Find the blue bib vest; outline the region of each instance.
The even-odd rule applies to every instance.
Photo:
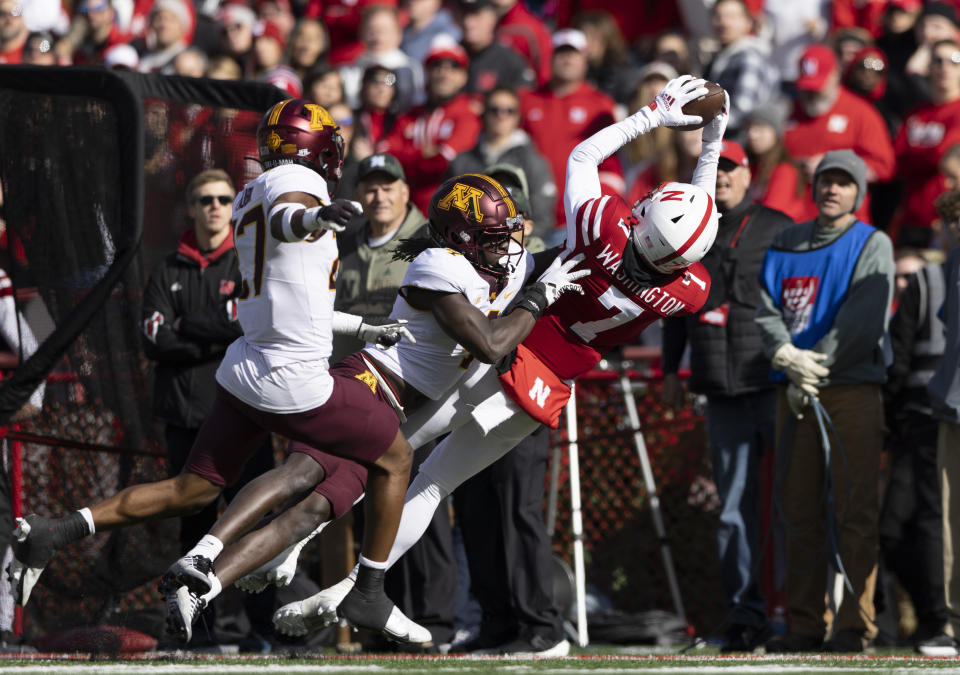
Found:
[[[802,349],[812,349],[831,327],[849,288],[850,282],[861,252],[867,240],[876,230],[871,226],[858,220],[841,235],[825,246],[809,250],[793,251],[771,247],[766,253],[760,279],[776,306],[780,309],[795,346]],[[770,379],[781,382],[785,376],[783,371],[773,371]]]

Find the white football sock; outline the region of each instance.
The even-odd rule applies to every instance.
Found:
[[[88,528],[88,534],[93,535],[96,531],[95,525],[94,523],[91,510],[85,507],[78,511],[84,519],[87,524]]]
[[[419,540],[431,523],[434,513],[439,505],[447,495],[439,486],[421,472],[419,472],[409,486],[396,538],[387,561],[388,568],[392,566],[401,556]]]
[[[216,560],[222,551],[224,547],[223,543],[215,536],[207,534],[189,551],[184,556],[187,557],[198,555],[205,557],[212,561]]]

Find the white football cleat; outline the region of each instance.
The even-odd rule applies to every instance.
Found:
[[[433,646],[432,635],[430,631],[407,617],[395,606],[394,606],[386,623],[381,632],[390,639],[396,642],[407,644],[420,645],[424,647]]]
[[[340,604],[338,611],[341,617],[351,626],[380,632],[391,641],[427,648],[433,647],[432,635],[430,631],[408,618],[398,609],[381,588],[371,588],[364,591],[355,585]],[[383,570],[376,570],[382,575]]]
[[[273,616],[273,622],[275,627],[280,633],[291,636],[301,636],[338,621],[337,609],[342,600],[354,586],[354,580],[348,577],[334,585],[300,601],[287,604],[277,610]]]
[[[26,605],[40,576],[57,549],[53,542],[54,519],[36,515],[29,515],[23,518],[17,518],[14,534],[13,557],[6,570],[11,587],[15,603],[22,607]]]
[[[193,626],[200,614],[206,606],[206,602],[194,594],[185,586],[175,587],[171,585],[165,585],[161,581],[161,591],[165,596],[168,612],[166,619],[166,629],[168,634],[185,644],[191,642]]]
[[[187,586],[198,598],[216,588],[218,593],[221,586],[219,581],[216,577],[213,560],[201,555],[182,556],[173,564],[164,575],[168,584],[175,580],[176,584]]]

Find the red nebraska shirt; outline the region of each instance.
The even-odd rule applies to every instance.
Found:
[[[444,104],[436,107],[417,106],[399,117],[390,132],[377,146],[377,152],[389,153],[395,156],[404,168],[411,194],[411,200],[422,212],[427,213],[433,192],[443,181],[450,163],[458,154],[474,147],[482,125],[480,119],[473,109],[468,95],[461,94]],[[424,155],[424,148],[436,148],[437,153],[430,157]]]
[[[940,104],[928,104],[914,109],[906,118],[895,141],[898,170],[904,181],[902,222],[907,225],[928,226],[938,217],[932,201],[947,188],[938,171],[938,161],[950,147],[960,141],[960,100]]]
[[[496,31],[496,41],[515,50],[524,58],[537,75],[537,85],[544,85],[551,77],[552,36],[542,21],[529,11],[521,0],[500,18]]]
[[[812,118],[806,115],[799,106],[795,107],[793,116],[787,124],[784,139],[787,150],[794,158],[802,158],[840,149],[852,149],[874,173],[876,181],[886,181],[893,177],[895,169],[895,159],[893,147],[883,118],[873,105],[841,87],[837,100],[828,112],[818,117]]]

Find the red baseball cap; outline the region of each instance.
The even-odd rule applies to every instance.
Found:
[[[254,27],[254,37],[266,37],[274,39],[280,45],[281,49],[285,47],[286,43],[286,36],[280,27],[276,24],[272,22],[261,22]]]
[[[429,49],[424,61],[424,66],[429,66],[432,62],[440,60],[449,60],[454,62],[460,67],[465,69],[468,67],[469,59],[467,54],[463,47],[447,35],[442,34],[435,37],[432,41]]]
[[[835,72],[837,68],[837,57],[830,47],[820,44],[814,44],[807,48],[802,54],[799,61],[799,75],[795,83],[796,90],[818,91],[822,89],[831,73]]]
[[[735,141],[729,140],[723,140],[721,146],[720,158],[729,160],[736,164],[749,168],[749,160],[744,150],[740,144]]]

